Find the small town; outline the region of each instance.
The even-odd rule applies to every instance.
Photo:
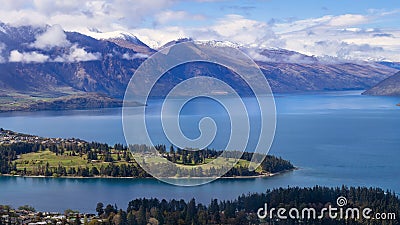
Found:
[[[72,210],[67,210],[63,213],[53,212],[37,212],[33,207],[29,206],[22,206],[17,209],[13,209],[13,208],[7,205],[0,205],[0,225],[7,224],[38,225],[55,224],[59,225],[72,224],[87,224],[90,222],[99,219],[93,214],[82,214],[76,211]]]
[[[55,138],[41,137],[33,135],[23,134],[15,132],[10,130],[6,130],[2,128],[0,128],[0,145],[7,144],[22,143],[43,144],[41,145],[48,144],[55,144],[68,143],[80,145],[85,143],[85,141],[74,138],[65,139],[63,138]]]

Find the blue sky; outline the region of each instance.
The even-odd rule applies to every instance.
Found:
[[[170,10],[180,11],[180,10],[188,12],[192,14],[201,14],[208,18],[200,22],[186,21],[174,21],[178,24],[190,26],[197,25],[207,25],[211,20],[220,18],[222,15],[231,14],[241,15],[249,19],[260,21],[269,22],[273,20],[283,21],[298,20],[302,19],[323,17],[325,15],[359,14],[364,15],[370,14],[374,11],[383,11],[387,12],[400,10],[400,2],[395,0],[382,1],[366,0],[353,0],[348,1],[344,0],[293,0],[289,1],[275,0],[236,0],[232,1],[185,1],[174,4]],[[400,15],[398,12],[392,16],[375,22],[375,26],[380,28],[389,27],[399,27]]]
[[[400,61],[400,1],[396,0],[292,0],[288,1],[278,0],[124,0],[3,0],[0,10],[0,21],[16,25],[60,25],[64,30],[81,32],[96,38],[105,38],[115,36],[122,32],[134,35],[150,46],[156,48],[172,40],[188,37],[198,40],[213,40],[233,42],[245,47],[253,49],[274,48],[283,48],[309,55],[314,55],[327,58],[331,57],[360,60],[379,60]],[[260,57],[255,49],[252,56],[255,58]]]

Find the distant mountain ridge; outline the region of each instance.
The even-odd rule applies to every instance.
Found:
[[[0,89],[3,97],[18,94],[34,96],[56,97],[87,93],[101,93],[113,98],[122,99],[128,82],[141,63],[148,57],[156,52],[133,35],[121,33],[107,39],[101,38],[97,39],[75,32],[65,32],[55,27],[32,27],[28,26],[14,27],[0,22]],[[281,49],[263,49],[259,50],[241,49],[252,56],[261,69],[274,92],[292,92],[338,90],[368,89],[398,71],[397,69],[373,62],[338,62],[330,63],[324,62],[313,56],[307,56],[300,53]],[[179,79],[202,75],[210,75],[220,78],[236,88],[238,92],[246,93],[246,90],[232,71],[225,69],[219,69],[211,65],[194,63],[178,66],[177,70],[185,73],[169,74]],[[47,46],[44,40],[59,37],[63,42],[52,42],[54,46]],[[163,92],[162,88],[171,84],[171,79],[164,79],[159,86],[161,89],[158,94]],[[233,44],[214,41],[208,43],[216,47],[223,45]],[[198,88],[207,89],[207,84],[203,84]],[[173,44],[189,40],[178,40],[169,44]],[[57,35],[46,36],[50,31]]]
[[[392,76],[382,81],[370,89],[364,92],[363,94],[368,95],[373,95],[392,96],[400,96],[400,71]]]

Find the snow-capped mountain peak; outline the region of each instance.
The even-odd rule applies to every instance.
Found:
[[[229,41],[224,41],[212,40],[208,41],[196,40],[195,42],[199,44],[205,44],[214,47],[224,47],[239,48],[244,47],[240,44]]]
[[[95,32],[91,31],[87,33],[87,35],[98,40],[120,39],[126,40],[132,42],[136,42],[136,44],[142,43],[136,36],[129,32],[123,31],[102,32]]]

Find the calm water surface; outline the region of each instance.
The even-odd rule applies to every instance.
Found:
[[[357,90],[348,92],[332,92],[308,94],[284,95],[277,96],[276,100],[278,116],[276,135],[270,154],[281,156],[293,162],[300,170],[266,179],[221,179],[206,185],[195,187],[177,187],[162,183],[153,179],[68,179],[0,177],[0,204],[9,204],[15,206],[30,204],[39,210],[52,211],[62,211],[69,208],[87,212],[93,212],[97,202],[116,203],[119,207],[126,208],[128,202],[135,198],[146,197],[189,199],[195,197],[198,202],[208,203],[212,198],[225,199],[232,199],[243,193],[258,192],[277,187],[327,185],[327,186],[348,185],[375,186],[393,190],[400,194],[400,107],[394,106],[400,102],[400,98],[361,96]],[[26,133],[52,137],[78,137],[82,139],[110,143],[124,143],[121,120],[121,109],[101,109],[99,110],[31,112],[5,113],[0,114],[0,127]],[[227,115],[219,105],[205,100],[200,100],[194,104],[183,108],[181,122],[184,133],[191,138],[198,136],[198,130],[193,128],[204,115],[212,117],[218,125],[225,126]],[[167,144],[165,137],[157,130],[158,112],[161,104],[160,100],[154,100],[148,107],[149,118],[148,122],[154,134],[152,138]],[[222,139],[213,143],[213,147],[220,149],[226,144],[226,140]],[[229,129],[219,129],[223,136]],[[246,99],[247,104],[251,105],[253,100]]]

